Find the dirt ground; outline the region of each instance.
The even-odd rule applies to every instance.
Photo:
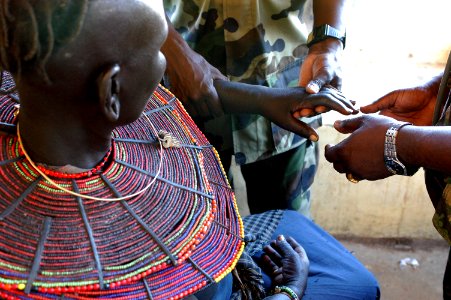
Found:
[[[445,242],[434,240],[430,241],[406,240],[388,240],[357,238],[359,239],[340,238],[340,240],[375,276],[378,280],[381,288],[381,299],[386,300],[438,300],[443,299],[442,294],[442,286],[443,274],[448,255],[449,247]],[[414,259],[418,262],[418,266],[414,267],[410,265],[400,267],[400,261],[407,258]]]

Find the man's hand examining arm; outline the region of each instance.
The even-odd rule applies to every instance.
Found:
[[[340,90],[342,85],[341,56],[344,46],[340,40],[331,37],[313,44],[309,47],[309,51],[301,67],[299,78],[299,85],[306,88],[307,93],[317,93],[326,85],[330,85]],[[345,0],[313,0],[313,6],[314,22],[313,27],[327,24],[344,33],[345,29],[343,19],[343,15],[345,4]],[[307,115],[311,112],[301,110],[300,115]]]
[[[336,145],[326,145],[325,152],[326,159],[334,165],[335,170],[341,173],[351,173],[358,179],[376,180],[391,176],[384,164],[384,143],[386,131],[390,126],[398,121],[394,119],[378,115],[361,115],[363,116],[335,122],[334,126],[339,132],[347,134],[351,133],[348,137]],[[427,168],[451,175],[451,158],[448,154],[451,147],[451,129],[447,126],[422,126],[406,125],[399,130],[396,139],[396,150],[398,159],[406,166]]]
[[[167,64],[166,74],[169,79],[171,91],[180,99],[189,113],[193,116],[199,116],[205,118],[220,117],[223,113],[222,108],[217,94],[212,82],[216,79],[228,80],[218,69],[209,64],[203,57],[192,50],[175,29],[167,18],[169,31],[167,40],[163,46],[162,51],[166,58]]]
[[[432,121],[437,98],[437,95],[442,75],[437,76],[425,84],[417,87],[395,90],[385,95],[374,102],[368,105],[361,107],[361,112],[366,113],[378,113],[382,115],[394,118],[400,121],[410,122],[418,126],[428,126],[432,125]]]

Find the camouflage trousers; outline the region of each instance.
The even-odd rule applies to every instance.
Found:
[[[246,184],[248,203],[251,214],[259,213],[270,210],[281,209],[295,210],[307,217],[310,217],[310,193],[312,184],[318,167],[319,151],[318,144],[307,141],[300,146],[288,151],[263,160],[241,166],[241,170]]]

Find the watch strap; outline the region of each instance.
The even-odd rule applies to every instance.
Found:
[[[322,41],[330,37],[337,39],[341,41],[343,46],[343,50],[345,48],[346,40],[346,32],[344,32],[344,33],[337,29],[327,24],[325,24],[315,27],[309,35],[307,41],[307,47],[309,47],[314,44]]]

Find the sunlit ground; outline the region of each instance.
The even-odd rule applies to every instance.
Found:
[[[376,1],[364,0],[348,0],[347,19],[347,44],[343,58],[343,91],[347,97],[358,101],[358,105],[363,105],[371,102],[388,92],[395,89],[414,85],[422,82],[443,71],[449,51],[451,51],[451,33],[449,29],[449,13],[451,9],[451,0],[430,0],[426,1],[410,0],[380,0]],[[329,124],[341,116],[330,112],[324,116],[324,124]]]

